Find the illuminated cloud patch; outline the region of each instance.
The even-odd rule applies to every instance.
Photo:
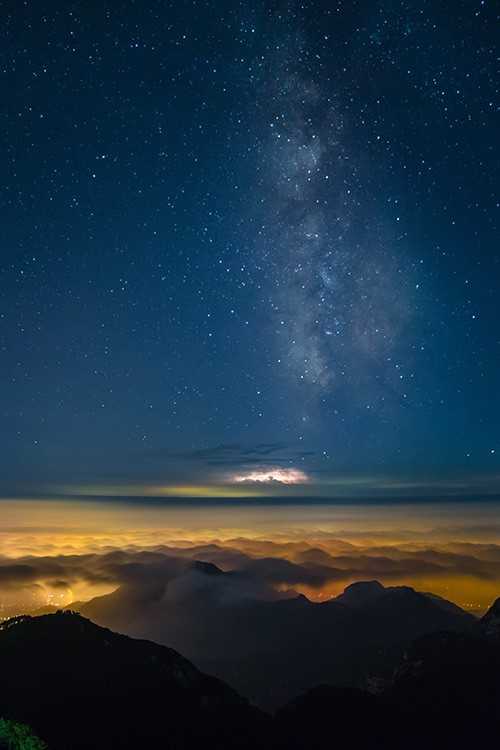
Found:
[[[246,472],[235,474],[229,480],[236,483],[278,483],[287,485],[298,484],[303,484],[309,482],[310,478],[304,471],[294,468],[287,468],[276,467],[257,470],[251,470]]]

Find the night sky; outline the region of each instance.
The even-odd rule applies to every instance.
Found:
[[[148,492],[148,487],[214,489],[257,486],[274,495],[297,481],[304,495],[345,493],[488,494],[500,493],[499,286],[495,61],[496,14],[493,1],[235,2],[29,2],[3,3],[1,31],[2,127],[0,299],[1,494]]]

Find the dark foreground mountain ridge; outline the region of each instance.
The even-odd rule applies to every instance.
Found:
[[[251,748],[263,734],[263,725],[268,718],[220,680],[203,674],[174,650],[150,642],[132,639],[100,627],[72,611],[37,617],[23,616],[8,621],[0,627],[0,716],[29,724],[53,748],[178,748],[182,750],[201,746],[219,748]]]
[[[376,682],[374,693],[359,689],[322,685],[298,697],[276,713],[274,725],[276,747],[289,750],[301,750],[305,747],[326,750],[338,744],[356,748],[368,747],[389,750],[463,750],[481,746],[497,746],[500,735],[500,599],[497,599],[488,612],[471,627],[464,630],[443,630],[423,635],[410,644],[390,679]]]
[[[332,749],[341,745],[357,748],[462,748],[497,740],[500,735],[500,599],[486,615],[470,627],[425,634],[409,646],[391,678],[376,681],[376,693],[334,684],[317,686],[281,708],[273,718],[251,705],[220,680],[205,675],[172,649],[111,632],[72,612],[14,618],[0,627],[0,716],[29,724],[53,750],[96,748],[136,749],[141,748],[275,748],[279,750]],[[349,591],[359,607],[365,594],[373,595],[375,586]],[[321,659],[321,654],[310,644],[310,659]]]

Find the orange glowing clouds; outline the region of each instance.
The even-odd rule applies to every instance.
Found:
[[[237,483],[278,483],[288,485],[301,484],[305,484],[309,482],[310,478],[304,471],[294,468],[286,468],[276,467],[262,470],[255,470],[244,473],[231,476],[230,481]]]
[[[174,497],[160,495],[161,485],[156,486],[155,496],[124,500],[99,498],[3,499],[0,503],[0,563],[16,573],[16,559],[33,569],[38,564],[35,558],[42,558],[39,576],[13,587],[3,579],[0,588],[0,618],[50,604],[67,607],[70,599],[82,601],[109,593],[119,584],[88,573],[97,565],[97,557],[118,550],[131,555],[144,551],[162,552],[162,546],[183,550],[186,557],[191,547],[193,557],[231,570],[236,550],[252,559],[263,557],[285,559],[297,566],[330,567],[335,571],[318,585],[294,580],[277,584],[279,590],[294,589],[317,601],[338,595],[352,581],[377,579],[385,585],[409,585],[421,591],[431,591],[472,611],[483,612],[500,593],[500,527],[498,503],[319,503],[304,501],[288,504],[272,502],[265,479],[276,474],[271,467],[252,485],[253,470],[244,475],[248,484],[226,484],[227,498],[242,497],[242,502],[210,502],[211,486],[171,486]],[[182,502],[181,491],[188,497],[200,497],[200,502]],[[251,496],[267,498],[252,503]],[[288,487],[274,478],[277,487]]]

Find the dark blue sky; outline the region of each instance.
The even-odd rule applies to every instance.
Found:
[[[500,431],[498,298],[500,275],[498,248],[495,46],[496,15],[493,2],[241,2],[130,2],[5,3],[1,32],[2,132],[0,335],[1,493],[46,491],[47,487],[141,483],[224,484],[236,473],[282,467],[302,469],[312,482],[327,486],[342,477],[412,478],[424,483],[460,478],[455,491],[479,481],[485,492],[496,492],[500,473]]]

